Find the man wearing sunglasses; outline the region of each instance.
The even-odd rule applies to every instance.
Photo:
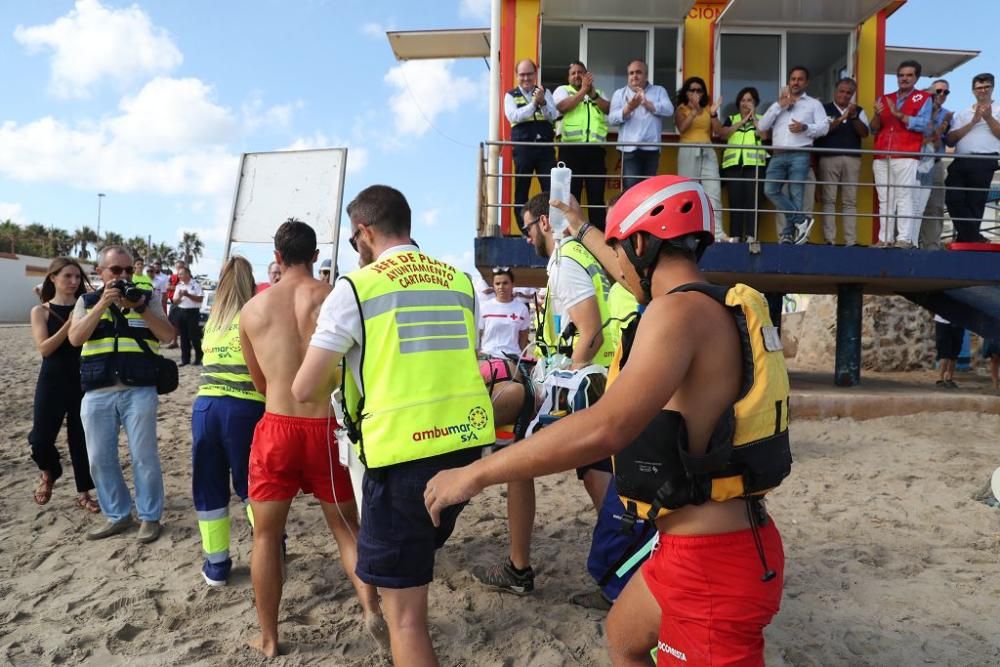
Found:
[[[947,134],[947,144],[953,145],[958,156],[948,168],[946,203],[956,231],[956,240],[960,242],[987,242],[986,238],[980,233],[980,229],[988,192],[993,175],[997,168],[997,160],[963,156],[1000,156],[1000,106],[993,102],[994,74],[983,73],[975,76],[972,82],[972,91],[976,100],[973,105],[957,113],[954,120],[954,129]]]
[[[622,153],[623,191],[647,177],[655,176],[659,167],[660,145],[637,146],[636,143],[650,143],[657,144],[662,141],[663,119],[672,116],[674,109],[667,91],[661,86],[648,83],[648,66],[644,61],[636,60],[629,63],[627,70],[627,85],[613,94],[608,115],[608,124],[620,126],[618,150]]]
[[[143,544],[158,538],[164,501],[164,490],[157,443],[156,420],[158,397],[156,389],[157,363],[145,351],[139,341],[157,355],[160,343],[168,341],[174,333],[147,291],[139,301],[126,300],[123,290],[113,285],[120,279],[129,280],[133,264],[128,252],[120,246],[109,246],[98,254],[98,270],[105,287],[81,297],[76,304],[68,337],[72,345],[84,347],[81,354],[81,383],[84,394],[81,411],[91,471],[101,509],[108,521],[87,532],[88,539],[101,539],[126,531],[132,524],[132,499],[123,475],[119,458],[118,433],[123,426],[128,439],[136,496],[136,511],[141,523],[137,538]]]
[[[951,127],[954,113],[943,106],[950,92],[948,80],[938,79],[933,82],[927,92],[932,95],[931,123],[925,132],[925,144],[935,155],[929,172],[918,176],[922,185],[927,186],[921,194],[921,201],[927,200],[923,206],[918,205],[916,210],[923,218],[920,229],[918,246],[923,249],[940,249],[943,224],[945,193],[944,189],[945,171],[941,157],[945,154],[945,138]]]

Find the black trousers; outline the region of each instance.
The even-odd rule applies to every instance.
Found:
[[[542,193],[549,190],[550,171],[555,165],[555,149],[550,146],[514,146],[513,151],[514,170],[516,175],[514,192],[515,214],[515,223],[520,230],[522,224],[521,209],[528,198],[532,176],[536,173]]]
[[[604,230],[606,213],[603,207],[604,203],[606,166],[605,161],[606,155],[604,147],[581,144],[563,144],[559,150],[559,158],[573,173],[571,184],[571,191],[576,200],[581,201],[582,192],[586,189],[588,207],[598,206],[602,208],[585,208],[590,224]]]
[[[976,242],[984,240],[980,230],[987,199],[987,190],[998,167],[996,159],[982,159],[957,157],[948,168],[945,183],[947,188],[959,187],[982,188],[978,191],[952,190],[948,188],[945,192],[945,202],[956,232],[956,242]]]
[[[201,345],[202,333],[199,323],[199,308],[178,308],[178,320],[177,324],[180,335],[181,359],[183,363],[191,363],[191,351],[193,347],[195,354],[195,363],[200,363],[203,355]]]
[[[752,179],[748,181],[738,180],[724,180],[723,183],[728,190],[729,202],[729,207],[735,209],[749,209],[745,212],[737,211],[729,211],[730,227],[728,236],[743,238],[749,236],[757,236],[757,232],[754,226],[754,217],[753,209],[760,207],[765,200],[763,195],[764,167],[738,165],[722,170],[722,179]],[[758,180],[756,185],[759,190],[755,200],[755,192],[754,173],[756,169]]]
[[[80,386],[79,371],[75,377],[65,377],[50,373],[41,373],[36,386],[34,405],[33,426],[28,438],[31,449],[31,457],[36,463],[39,469],[48,473],[53,481],[59,479],[63,472],[60,454],[55,444],[59,432],[65,419],[67,427],[67,437],[77,492],[82,493],[95,488],[90,472],[84,431],[80,415],[80,408],[83,393]]]

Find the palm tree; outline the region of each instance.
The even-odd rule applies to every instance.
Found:
[[[119,233],[111,231],[107,231],[101,240],[101,248],[113,245],[125,246],[125,242],[124,237]]]
[[[165,268],[169,268],[175,261],[177,257],[177,250],[165,243],[161,242],[156,244],[155,244],[149,248],[150,252],[155,256],[159,258],[162,264]]]
[[[124,244],[134,259],[140,257],[144,259],[147,263],[151,259],[148,254],[147,240],[139,236],[135,236],[128,239]]]
[[[195,232],[183,232],[182,240],[178,245],[178,251],[188,266],[189,267],[201,257],[204,247],[203,243]]]
[[[99,239],[95,231],[88,226],[84,226],[74,232],[74,243],[79,245],[79,252],[78,254],[81,259],[89,259],[90,255],[88,248],[89,244],[97,244]]]
[[[48,240],[48,255],[54,257],[68,255],[72,250],[74,244],[72,236],[65,230],[51,226],[46,229]]]

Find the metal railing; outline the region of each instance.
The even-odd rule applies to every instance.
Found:
[[[924,210],[911,215],[901,214],[896,211],[876,211],[878,185],[873,181],[824,181],[816,177],[814,168],[810,166],[809,177],[801,180],[766,178],[766,166],[754,169],[752,178],[729,177],[722,175],[699,178],[702,182],[717,181],[722,189],[727,183],[752,182],[756,200],[752,208],[725,206],[718,208],[724,215],[734,213],[751,213],[753,217],[753,234],[746,236],[759,239],[760,216],[768,214],[794,215],[803,214],[814,218],[832,216],[838,220],[843,217],[889,219],[897,222],[901,219],[919,220],[920,225],[938,221],[942,222],[941,240],[950,240],[954,233],[953,220],[943,202],[941,215],[924,215]],[[606,142],[580,143],[496,141],[480,143],[478,229],[481,236],[499,236],[499,224],[492,230],[487,223],[490,209],[494,209],[501,215],[509,215],[510,209],[519,209],[523,202],[488,202],[486,195],[490,179],[496,179],[498,187],[494,191],[501,192],[503,179],[510,179],[510,192],[513,199],[514,179],[538,177],[513,173],[512,159],[498,171],[490,171],[488,161],[489,148],[493,146],[501,149],[518,146],[564,148],[594,147],[617,148],[624,146],[666,148],[704,148],[724,151],[728,148],[765,150],[769,157],[778,152],[806,152],[821,159],[824,155],[846,155],[859,157],[888,155],[885,159],[936,159],[947,165],[955,158],[998,161],[998,155],[941,153],[937,154],[899,151],[856,150],[807,146],[799,148],[778,148],[764,145],[664,142]],[[827,212],[822,210],[823,202],[816,200],[816,189],[828,184],[844,187],[871,188],[871,208],[848,213],[838,210]],[[763,185],[768,182],[784,185],[801,183],[805,188],[802,211],[774,208],[763,194]],[[996,193],[1000,184],[995,175],[993,183],[988,188],[956,187],[933,182],[929,185],[893,183],[891,166],[887,171],[886,189],[896,192],[900,190],[928,191],[928,199],[937,191],[954,192],[960,191]],[[981,234],[994,241],[1000,241],[1000,202],[986,208],[980,229]],[[574,178],[600,178],[608,182],[617,181],[620,185],[626,177],[623,171],[623,158],[619,156],[616,172],[604,174],[573,174]],[[607,208],[605,204],[594,205],[581,203],[581,209]],[[780,234],[783,225],[781,219],[775,219],[776,231]],[[645,176],[628,176],[637,179],[649,178]],[[986,219],[992,212],[992,220]]]

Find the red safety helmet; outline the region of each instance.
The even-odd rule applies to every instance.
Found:
[[[705,192],[698,182],[689,178],[671,175],[650,177],[625,191],[609,213],[606,225],[606,239],[621,241],[638,232],[643,231],[663,240],[677,239],[689,235],[698,235],[706,246],[714,242],[713,227],[713,210]]]
[[[637,271],[647,299],[651,298],[650,291],[652,273],[662,242],[687,248],[699,259],[706,247],[714,242],[713,226],[714,216],[712,207],[701,185],[696,180],[672,175],[663,175],[649,178],[626,190],[608,214],[606,224],[606,240],[617,240]],[[651,237],[643,256],[637,255],[632,238],[638,232],[647,232]]]

